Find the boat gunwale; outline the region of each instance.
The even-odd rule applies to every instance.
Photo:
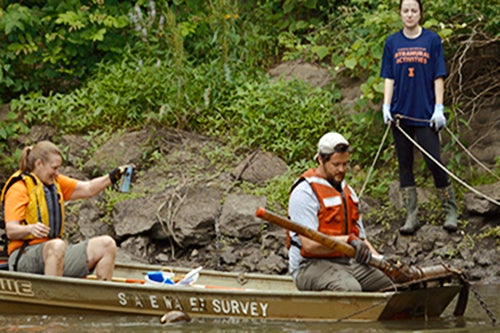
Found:
[[[260,273],[248,272],[233,272],[219,271],[211,269],[201,269],[200,274],[209,276],[236,277],[242,276],[246,278],[262,279],[275,280],[291,281],[292,279],[290,275],[276,275]],[[182,267],[166,266],[146,264],[117,263],[115,266],[115,270],[125,269],[129,269],[138,271],[139,270],[147,269],[151,271],[165,271],[163,272],[177,271],[182,273],[186,273],[190,271],[190,268]]]

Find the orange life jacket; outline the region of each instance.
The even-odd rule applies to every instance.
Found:
[[[342,192],[337,191],[327,180],[317,175],[316,169],[312,168],[303,173],[299,179],[294,184],[292,189],[302,181],[307,181],[316,195],[320,204],[320,208],[318,212],[318,218],[319,224],[318,231],[330,236],[337,236],[348,235],[352,233],[359,237],[360,231],[357,222],[360,217],[358,209],[359,201],[351,187],[344,182]],[[301,256],[307,258],[326,258],[341,257],[346,256],[340,252],[335,252],[320,255],[307,252],[301,247]],[[287,238],[287,247],[289,248],[291,244],[291,239],[288,231]]]
[[[12,184],[21,180],[25,182],[29,196],[29,202],[26,208],[25,220],[20,222],[27,224],[34,224],[41,222],[50,227],[58,231],[56,235],[52,235],[50,238],[61,237],[64,231],[64,204],[63,195],[59,183],[55,181],[56,190],[57,194],[59,207],[55,208],[60,210],[60,220],[54,221],[55,225],[51,227],[49,217],[50,213],[54,207],[48,207],[43,187],[43,183],[39,180],[37,176],[32,173],[18,171],[12,175],[6,183],[2,191],[0,198],[3,210],[3,206],[6,193]],[[20,240],[8,240],[8,254],[12,253],[15,249],[20,248],[23,244],[25,242],[32,244],[38,243],[42,241],[46,241],[48,238],[40,239],[35,239],[33,235],[29,235]],[[3,224],[1,227],[5,227]]]

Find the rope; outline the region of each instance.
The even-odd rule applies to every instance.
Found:
[[[399,126],[399,121],[395,121],[395,126],[423,153],[449,175],[458,182],[471,191],[494,204],[500,206],[500,202],[490,197],[474,188],[459,178],[448,170],[440,163],[436,160],[416,142]],[[391,123],[388,123],[382,140],[364,183],[359,193],[359,198],[361,198],[369,181],[375,165],[387,137]],[[445,125],[445,129],[453,140],[458,143],[461,148],[477,163],[499,180],[500,177],[495,174],[476,158],[453,134]],[[395,118],[408,119],[417,122],[430,123],[430,120],[415,118],[397,114]]]
[[[497,175],[491,170],[487,167],[472,154],[456,137],[451,131],[449,128],[445,127],[445,128],[448,133],[459,145],[470,157],[484,169],[488,172],[495,177],[500,180],[500,176]]]
[[[396,122],[395,125],[407,139],[411,142],[424,154],[450,176],[462,185],[471,191],[482,197],[487,200],[499,206],[500,206],[500,202],[482,193],[471,186],[462,180],[450,171],[433,157],[414,140],[400,127],[399,122]]]
[[[366,186],[370,178],[375,166],[375,164],[380,154],[390,129],[390,123],[388,123],[383,137],[380,145],[379,146],[378,150],[370,168],[367,176],[360,192],[358,197],[361,198],[365,189]]]

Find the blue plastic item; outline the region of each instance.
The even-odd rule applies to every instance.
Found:
[[[174,285],[175,284],[174,281],[173,282],[170,278],[166,278],[163,283],[166,284]]]
[[[175,284],[169,277],[165,277],[164,273],[161,271],[152,271],[147,273],[147,278],[151,281],[164,284],[168,284],[172,285]]]
[[[164,277],[162,272],[160,271],[154,271],[152,272],[148,272],[147,275],[149,279],[150,280],[156,282],[163,283],[164,281]]]

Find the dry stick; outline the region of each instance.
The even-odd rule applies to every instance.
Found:
[[[181,243],[175,234],[174,227],[174,218],[177,214],[181,206],[187,195],[187,190],[181,197],[178,192],[174,193],[178,200],[174,209],[172,209],[173,203],[173,202],[172,198],[169,202],[169,212],[171,212],[168,219],[167,220],[167,225],[171,235],[175,242],[179,245],[181,245]]]
[[[258,153],[260,151],[260,147],[255,150],[242,168],[238,174],[235,180],[239,181],[243,173],[250,164],[255,157]]]
[[[158,213],[162,210],[166,203],[167,203],[167,201],[164,201],[157,209],[156,216],[159,221],[160,221],[160,225],[164,233],[167,235],[169,234],[169,231],[165,228],[165,224],[167,224],[167,221],[161,218],[160,214]],[[169,238],[169,241],[172,254],[172,258],[175,259],[175,248],[173,242],[171,238]],[[169,211],[169,210],[170,209],[166,210]],[[170,201],[168,201],[169,202],[170,204]]]
[[[157,208],[156,217],[160,221],[160,225],[164,233],[173,237],[170,240],[170,244],[172,253],[172,257],[175,258],[175,247],[172,241],[173,240],[176,244],[180,245],[180,242],[176,236],[174,231],[173,220],[179,209],[187,194],[186,192],[181,198],[178,194],[178,191],[184,187],[186,183],[186,179],[182,173],[182,183],[178,184],[174,190],[174,193],[166,195],[165,201]],[[159,213],[161,210],[168,202],[167,215],[166,220],[162,219]],[[179,199],[176,207],[174,210],[172,209],[173,203],[173,198],[174,194]]]
[[[498,68],[486,69],[486,75],[481,74],[477,75],[475,80],[471,82],[470,75],[467,75],[467,80],[464,84],[464,75],[463,70],[466,63],[476,61],[472,57],[468,57],[474,50],[485,49],[491,44],[497,43],[499,39],[486,36],[474,26],[471,26],[471,33],[455,36],[459,41],[460,46],[451,62],[451,67],[449,75],[446,81],[446,91],[450,91],[452,99],[452,104],[456,105],[456,111],[466,114],[462,109],[471,109],[468,121],[469,123],[476,113],[481,107],[481,98],[486,98],[487,93],[496,91],[494,86],[498,84],[497,75]],[[487,60],[482,63],[487,66]],[[464,41],[459,40],[465,37]],[[455,90],[458,94],[454,94]],[[469,97],[468,93],[472,94]]]
[[[156,214],[156,216],[160,223],[162,230],[165,234],[165,235],[169,235],[169,232],[165,226],[167,223],[167,221],[163,219],[160,215],[160,212],[167,203],[170,203],[170,201],[166,199],[171,195],[167,195],[165,201],[163,201],[157,209]],[[169,238],[170,245],[172,254],[172,258],[175,258],[175,252],[174,245],[172,241],[173,240]],[[169,213],[170,209],[167,209],[167,216]]]

